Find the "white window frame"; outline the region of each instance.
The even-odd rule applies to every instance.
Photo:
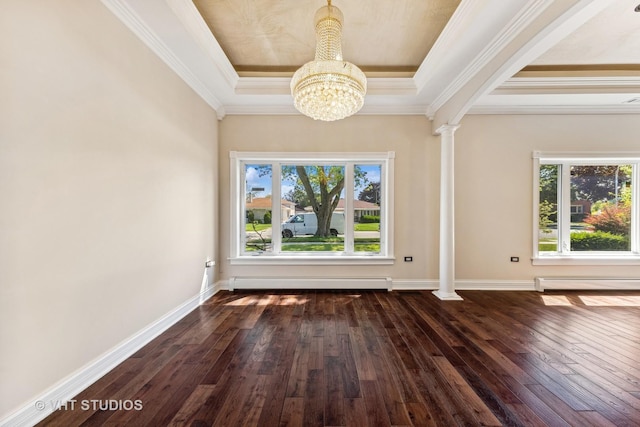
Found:
[[[395,260],[393,249],[393,214],[394,210],[393,185],[395,152],[329,153],[313,153],[240,152],[230,151],[230,220],[230,263],[238,265],[316,265],[393,264]],[[244,226],[245,168],[246,164],[272,165],[272,200],[277,201],[281,200],[281,165],[345,165],[345,221],[344,252],[336,253],[323,252],[313,253],[284,253],[280,252],[282,237],[279,231],[272,234],[273,252],[250,254],[243,251],[245,240]],[[353,215],[354,197],[354,182],[353,175],[354,165],[381,164],[381,205],[380,218],[381,224],[380,253],[364,253],[354,252],[354,219]],[[278,228],[282,220],[279,209],[272,209],[272,223]]]
[[[533,152],[533,254],[532,261],[533,265],[640,265],[640,152],[622,152],[616,153],[606,152],[577,153],[573,152]],[[605,165],[608,164],[632,164],[632,205],[631,220],[630,251],[597,251],[581,252],[568,250],[570,243],[570,218],[571,214],[570,203],[561,203],[561,201],[570,200],[570,166],[583,165]],[[539,252],[539,201],[540,193],[539,188],[540,182],[539,178],[540,168],[542,164],[552,164],[561,165],[561,170],[559,175],[558,202],[558,251],[551,253]]]

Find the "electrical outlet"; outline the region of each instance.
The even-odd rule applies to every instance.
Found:
[[[511,262],[519,262],[519,257],[515,256],[512,256],[510,259]]]
[[[404,259],[405,262],[411,262],[413,261],[413,257],[411,256],[405,256]]]

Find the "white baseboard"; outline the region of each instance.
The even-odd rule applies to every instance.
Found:
[[[468,280],[464,279],[455,281],[455,291],[466,290],[475,290],[498,291],[532,291],[536,290],[535,281],[531,280]]]
[[[405,280],[394,280],[387,278],[368,278],[364,279],[342,278],[257,278],[248,278],[231,278],[227,281],[220,282],[220,290],[249,289],[260,289],[264,290],[271,289],[384,289],[398,291],[438,290],[440,282],[436,279],[416,280],[411,279]],[[508,290],[531,291],[536,290],[535,282],[531,280],[455,280],[455,290]]]
[[[61,403],[67,402],[102,377],[145,345],[172,326],[217,292],[216,286],[208,286],[197,295],[191,298],[173,310],[108,351],[98,358],[62,380],[19,409],[0,421],[0,427],[30,427],[41,421],[53,412],[53,406],[52,402]],[[42,405],[43,409],[39,409]]]
[[[392,290],[397,291],[404,291],[433,290],[437,290],[439,287],[439,280],[393,280],[392,286]]]
[[[539,277],[535,279],[536,289],[542,292],[546,290],[640,290],[640,279],[636,278],[592,278],[586,277]]]
[[[231,277],[228,282],[228,288],[231,292],[236,289],[363,289],[385,289],[390,291],[392,288],[392,282],[390,278],[379,277],[363,278],[340,278],[288,277],[267,278],[247,277]]]

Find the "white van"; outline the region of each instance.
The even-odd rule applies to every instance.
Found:
[[[286,221],[281,226],[282,236],[285,238],[290,238],[297,235],[315,235],[317,228],[317,217],[315,213],[301,213],[293,216]],[[331,235],[336,236],[340,234],[344,234],[345,220],[344,213],[339,213],[333,212],[330,227],[330,231]]]

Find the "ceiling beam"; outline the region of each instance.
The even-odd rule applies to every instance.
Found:
[[[438,129],[444,124],[458,124],[479,98],[493,90],[514,75],[532,61],[606,7],[614,0],[564,0],[560,1],[532,0],[504,27],[498,31],[493,43],[487,46],[490,52],[481,51],[474,61],[478,63],[464,84],[458,86],[456,92],[443,103],[433,105],[430,114],[433,120],[433,130]],[[500,4],[496,2],[488,2],[486,8],[500,8]]]

